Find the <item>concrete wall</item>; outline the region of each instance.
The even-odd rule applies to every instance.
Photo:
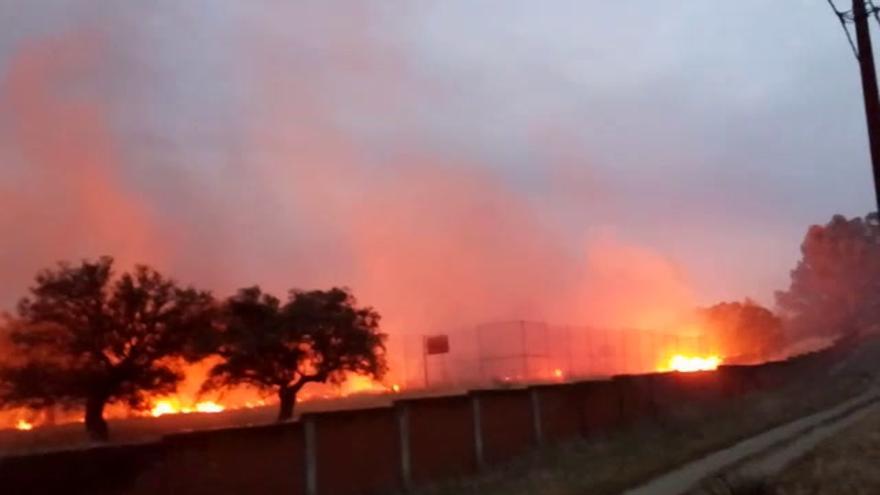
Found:
[[[754,366],[734,365],[724,366],[720,366],[716,372],[720,375],[722,383],[722,392],[725,397],[734,397],[758,390],[759,386],[754,371]]]
[[[482,434],[483,458],[486,463],[493,464],[510,459],[527,451],[536,444],[530,392],[522,388],[517,390],[490,390],[473,392],[472,397],[477,400],[480,410],[480,422]]]
[[[588,437],[604,434],[620,426],[622,421],[621,408],[621,395],[618,386],[610,380],[579,382],[571,385],[576,389],[578,413],[581,418],[581,434]]]
[[[401,401],[397,405],[405,410],[408,418],[410,476],[414,483],[424,483],[429,481],[466,475],[476,473],[478,466],[475,451],[474,420],[472,414],[472,398],[467,396],[446,397]]]
[[[402,488],[400,468],[400,442],[395,411],[391,407],[304,415],[302,423],[315,422],[315,436],[314,457],[316,464],[316,495],[339,495],[385,493]]]
[[[527,389],[475,391],[467,395],[399,401],[392,407],[304,415],[301,422],[170,435],[155,443],[85,449],[0,459],[0,485],[5,493],[20,495],[62,493],[66,495],[224,495],[228,494],[365,495],[395,491],[411,485],[472,474],[486,465],[501,463],[534,447],[539,441],[552,442],[607,434],[629,424],[661,418],[677,406],[718,407],[725,399],[758,390],[771,389],[802,378],[810,370],[827,369],[835,356],[829,353],[816,353],[786,361],[750,366],[723,366],[714,372],[629,375],[611,379],[531,387]]]
[[[726,392],[725,374],[714,371],[706,371],[704,372],[682,373],[671,372],[652,375],[652,400],[657,414],[663,414],[676,409],[683,404],[691,406],[711,407],[721,403],[724,398],[735,395],[731,391],[729,396]]]
[[[162,445],[155,444],[145,444],[81,449],[26,456],[0,458],[0,493],[20,495],[43,495],[52,494],[75,495],[107,495],[121,493],[129,493],[142,472],[157,463],[161,457]]]
[[[536,386],[532,388],[534,394],[536,394],[539,407],[540,432],[544,442],[558,442],[576,438],[582,434],[584,429],[582,412],[580,406],[579,388],[570,384]]]
[[[613,382],[617,389],[619,398],[619,406],[620,422],[624,425],[629,425],[652,418],[656,415],[656,408],[653,397],[653,383],[655,375],[650,374],[646,375],[621,375],[613,377]]]
[[[136,489],[130,493],[139,495],[162,493],[196,495],[215,495],[225,493],[281,493],[293,495],[304,494],[304,451],[302,426],[297,423],[218,430],[173,435],[163,438],[164,455],[160,463],[139,478]]]

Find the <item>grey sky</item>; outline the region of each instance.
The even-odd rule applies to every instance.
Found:
[[[773,289],[784,288],[805,228],[836,213],[865,214],[873,203],[863,117],[855,61],[827,4],[819,0],[708,2],[512,1],[372,2],[164,0],[149,3],[73,0],[0,0],[0,82],[27,46],[84,32],[97,59],[71,75],[71,98],[102,102],[117,155],[107,166],[159,227],[153,232],[175,247],[153,261],[188,279],[229,288],[275,277],[279,260],[297,257],[295,275],[303,284],[346,283],[358,248],[344,240],[349,227],[327,228],[340,213],[316,213],[321,201],[297,202],[282,186],[288,179],[302,185],[304,161],[350,161],[359,178],[340,183],[337,202],[374,191],[368,183],[399,174],[410,156],[429,156],[432,166],[483,170],[520,200],[539,224],[561,232],[562,251],[576,253],[595,236],[608,236],[651,250],[682,271],[701,303],[749,296],[770,303]],[[22,276],[63,257],[92,256],[126,243],[79,242],[20,259],[41,236],[16,240],[9,229],[17,225],[6,212],[7,248],[0,256],[7,279],[0,288],[0,305],[15,300],[28,281]],[[41,181],[27,157],[16,150],[15,111],[0,116],[0,181]]]

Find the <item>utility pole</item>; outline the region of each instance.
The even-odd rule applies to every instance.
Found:
[[[865,110],[871,157],[876,201],[880,212],[880,98],[878,94],[877,80],[869,27],[868,16],[874,13],[874,5],[871,5],[872,12],[868,12],[864,0],[853,0],[852,9],[852,15],[855,26],[857,47],[857,58],[859,62]]]
[[[877,80],[869,26],[869,17],[874,16],[879,22],[878,9],[873,0],[852,0],[852,11],[840,11],[835,5],[834,0],[826,0],[838,18],[853,52],[859,64],[865,110],[874,183],[875,198],[880,212],[880,98],[878,94]],[[856,38],[854,42],[847,24],[854,24]]]

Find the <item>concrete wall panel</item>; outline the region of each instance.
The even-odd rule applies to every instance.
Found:
[[[394,408],[379,408],[314,414],[304,416],[302,421],[315,420],[317,470],[316,468],[318,495],[351,495],[385,493],[399,489],[402,485],[400,466],[399,434]]]
[[[490,464],[500,462],[524,453],[535,444],[531,402],[528,390],[522,389],[515,390],[497,390],[473,392],[479,401],[481,413],[482,434],[484,449],[485,461]]]

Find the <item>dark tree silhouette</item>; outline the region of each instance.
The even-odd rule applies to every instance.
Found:
[[[205,355],[211,350],[215,305],[210,293],[180,287],[151,268],[140,266],[114,279],[112,258],[105,257],[95,262],[84,261],[78,266],[63,264],[38,274],[30,295],[19,302],[16,315],[7,315],[7,339],[12,351],[0,365],[0,403],[6,406],[45,407],[57,404],[68,408],[85,407],[85,429],[93,439],[101,441],[108,439],[108,429],[103,414],[106,404],[121,402],[135,408],[143,407],[148,394],[172,393],[183,377],[180,368],[181,360],[192,361]]]
[[[227,301],[225,308],[226,322],[219,353],[223,361],[211,369],[202,389],[206,391],[245,384],[278,394],[280,402],[278,421],[292,419],[297,394],[308,383],[341,382],[348,372],[381,378],[386,370],[384,341],[386,336],[378,331],[379,315],[371,308],[358,308],[355,298],[345,289],[334,288],[326,291],[291,291],[288,302],[282,306],[278,298],[263,293],[257,286],[241,290]]]
[[[768,309],[746,298],[744,302],[723,302],[699,311],[709,335],[724,349],[728,359],[743,361],[764,361],[775,352],[781,350],[784,344],[783,326],[781,319]]]
[[[856,333],[877,324],[880,313],[880,223],[875,212],[863,218],[848,219],[836,214],[827,225],[821,226],[815,225],[810,227],[801,246],[802,258],[791,274],[790,288],[776,293],[777,304],[781,313],[793,329],[800,334],[830,336]]]

